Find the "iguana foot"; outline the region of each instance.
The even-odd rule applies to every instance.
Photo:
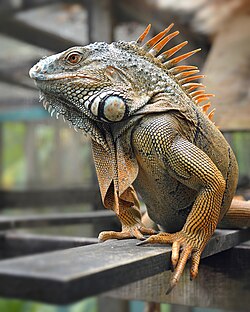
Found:
[[[98,239],[101,241],[105,241],[109,239],[121,239],[132,238],[136,238],[140,240],[145,240],[144,234],[145,235],[152,235],[157,234],[157,231],[153,230],[154,229],[147,228],[140,224],[137,224],[133,226],[125,226],[123,227],[121,232],[111,231],[104,231],[99,234]]]
[[[136,245],[143,245],[148,243],[163,244],[172,244],[172,253],[171,257],[172,267],[174,271],[170,281],[170,284],[166,294],[169,294],[174,287],[175,287],[179,280],[181,276],[187,262],[191,256],[191,260],[190,279],[192,280],[197,277],[198,272],[198,268],[202,251],[203,249],[199,246],[201,245],[196,243],[195,238],[191,238],[186,234],[181,231],[176,233],[171,234],[167,233],[161,233],[154,235]]]

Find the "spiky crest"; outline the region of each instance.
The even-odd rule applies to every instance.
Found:
[[[210,102],[209,102],[205,104],[201,107],[204,113],[206,113],[209,108],[210,108],[211,104]]]
[[[173,26],[174,25],[173,23],[171,24],[164,30],[155,36],[147,42],[145,43],[143,47],[145,51],[149,51],[152,47],[156,46],[157,42],[159,42],[160,39],[166,35]]]
[[[136,42],[137,44],[141,44],[142,43],[149,32],[151,28],[151,24],[149,24],[144,31],[137,40]]]
[[[193,97],[193,98],[198,95],[202,95],[201,94],[203,95],[205,92],[205,90],[196,90],[198,91],[194,91],[189,94]]]
[[[176,74],[175,78],[176,76],[176,78],[181,80],[182,79],[189,76],[193,75],[201,71],[197,69],[196,70],[192,70],[181,72],[183,73]]]
[[[159,42],[152,47],[149,52],[151,54],[154,56],[159,53],[162,48],[173,38],[179,34],[179,32],[177,31],[175,32],[170,34],[164,38]]]
[[[198,69],[198,67],[190,65],[178,65],[180,66],[176,66],[171,69],[169,69],[169,72],[174,75],[175,75],[182,72],[183,71],[187,70],[191,70]]]
[[[145,30],[136,41],[136,44],[141,47],[144,52],[149,54],[154,57],[155,61],[160,61],[164,69],[173,76],[175,80],[179,85],[192,99],[196,105],[200,105],[200,103],[209,100],[210,97],[215,96],[212,94],[205,93],[205,87],[203,84],[191,81],[198,80],[205,77],[204,75],[196,75],[199,71],[196,66],[186,65],[176,65],[180,62],[190,57],[202,49],[196,49],[171,59],[168,59],[185,46],[189,42],[185,41],[159,54],[162,48],[173,38],[179,34],[179,31],[176,31],[170,34],[168,34],[174,25],[173,22],[164,30],[158,34],[141,46],[141,45],[148,34],[151,27],[150,23]],[[210,102],[205,104],[201,107],[203,112],[207,115],[210,120],[211,120],[214,114],[215,108],[209,113],[207,114],[207,111],[210,107]],[[199,90],[193,91],[198,88]]]
[[[185,41],[181,43],[168,50],[164,52],[159,56],[158,55],[158,59],[159,59],[163,62],[165,62],[169,57],[173,55],[185,46],[188,42],[189,41]]]

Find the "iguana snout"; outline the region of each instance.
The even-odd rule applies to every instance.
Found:
[[[36,81],[44,80],[48,80],[55,76],[55,63],[58,67],[59,63],[58,60],[59,60],[61,53],[58,53],[58,54],[47,57],[44,57],[39,61],[31,68],[29,72],[29,76]],[[60,66],[61,67],[57,69],[57,72],[61,71],[62,73],[64,67]]]

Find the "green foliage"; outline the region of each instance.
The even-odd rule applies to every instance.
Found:
[[[170,312],[171,310],[171,305],[167,304],[161,304],[161,312]]]
[[[24,303],[18,300],[8,300],[0,299],[0,311],[7,312],[23,312],[26,311],[22,308],[24,308]]]
[[[24,123],[5,123],[3,127],[3,181],[2,183],[5,188],[9,188],[13,186],[13,185],[17,186],[23,184],[25,179],[25,169],[24,156],[23,158],[24,152],[24,147],[25,127]]]
[[[2,124],[3,134],[3,160],[2,167],[3,173],[0,183],[5,189],[17,188],[36,187],[50,187],[80,185],[84,183],[91,183],[92,175],[92,170],[90,158],[90,146],[83,139],[83,134],[79,133],[75,133],[72,129],[66,128],[59,123],[17,122],[7,122]]]
[[[90,298],[85,300],[84,300],[74,304],[66,306],[59,306],[39,303],[33,302],[28,302],[20,300],[10,299],[11,300],[5,299],[0,299],[0,311],[3,312],[97,312],[97,306],[96,299],[94,298]]]
[[[236,155],[239,166],[239,172],[240,176],[245,176],[249,177],[250,175],[250,163],[249,159],[250,141],[250,133],[248,132],[234,132],[232,136],[232,144],[234,151]]]

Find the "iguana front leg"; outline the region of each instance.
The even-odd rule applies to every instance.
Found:
[[[198,195],[182,230],[174,234],[162,233],[153,236],[138,244],[153,243],[161,243],[168,244],[172,243],[172,264],[175,269],[167,292],[168,294],[177,283],[185,267],[187,261],[191,256],[191,279],[195,278],[198,274],[198,270],[201,254],[215,230],[219,219],[222,200],[225,189],[225,181],[222,175],[210,158],[202,151],[194,145],[181,137],[177,136],[170,146],[167,144],[165,150],[166,161],[170,170],[170,174],[174,176],[177,180],[191,188],[198,190]]]
[[[150,235],[158,233],[154,229],[146,228],[141,221],[141,216],[139,202],[134,188],[131,185],[127,190],[126,194],[124,194],[126,199],[126,197],[130,198],[130,202],[135,203],[132,205],[115,195],[114,205],[119,206],[112,209],[116,212],[117,216],[121,222],[122,228],[121,232],[109,231],[104,231],[100,233],[98,237],[100,241],[104,241],[110,239],[119,239],[132,238],[134,237],[138,239],[143,240],[144,238],[143,234]]]
[[[110,239],[117,239],[136,238],[140,240],[144,240],[144,234],[147,235],[152,235],[157,233],[155,230],[147,228],[142,223],[140,218],[137,218],[134,213],[134,207],[131,207],[131,208],[124,210],[124,212],[119,215],[118,216],[122,226],[122,228],[121,232],[111,231],[102,231],[99,235],[98,237],[100,241],[104,241]]]

